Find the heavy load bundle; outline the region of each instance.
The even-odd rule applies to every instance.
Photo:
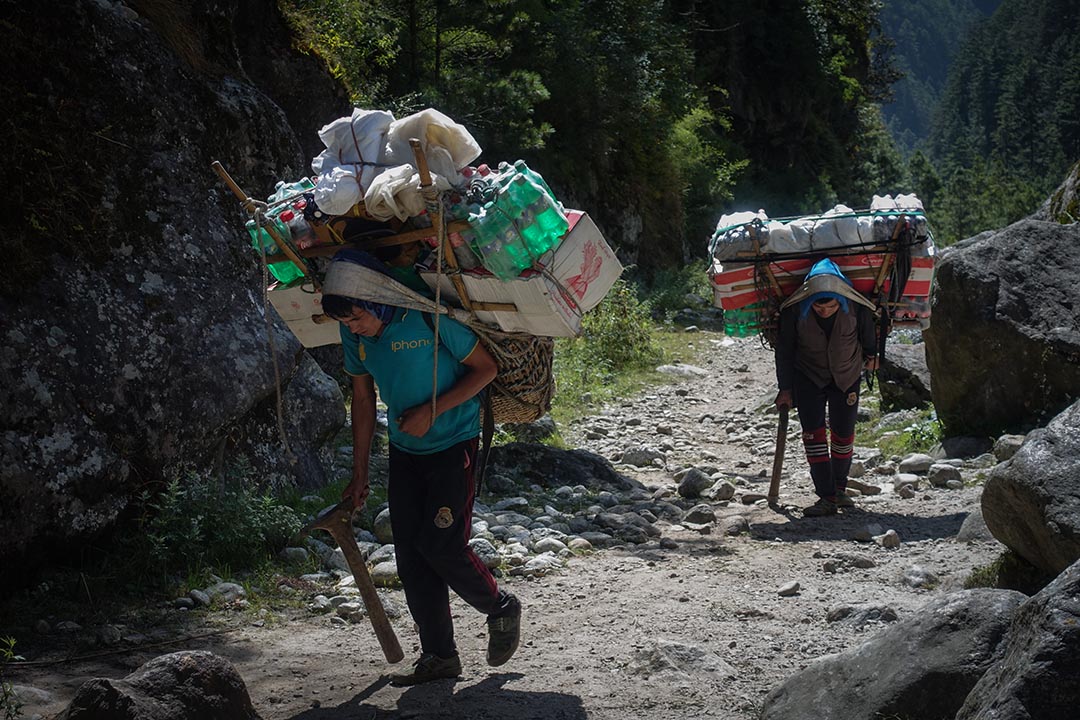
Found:
[[[874,196],[869,209],[856,211],[841,204],[820,215],[770,219],[763,210],[723,215],[710,241],[710,278],[714,293],[714,305],[724,310],[725,332],[741,336],[761,333],[764,342],[773,343],[780,303],[801,285],[812,264],[825,257],[831,258],[859,292],[880,307],[885,332],[893,325],[916,325],[927,328],[930,318],[930,298],[936,249],[921,201],[915,195]]]
[[[523,162],[473,165],[482,150],[466,129],[432,108],[396,121],[389,112],[356,109],[351,116],[336,120],[319,131],[326,148],[311,163],[316,176],[278,185],[265,204],[248,198],[217,164],[217,169],[254,216],[248,225],[253,247],[264,255],[272,281],[267,288],[268,299],[306,348],[341,342],[337,323],[322,313],[321,297],[333,280],[330,258],[344,247],[368,250],[389,267],[394,280],[351,284],[353,297],[455,317],[472,327],[500,366],[490,399],[498,422],[530,422],[548,410],[554,387],[552,376],[553,337],[580,335],[582,315],[602,300],[623,268],[587,213],[562,208],[541,176]]]

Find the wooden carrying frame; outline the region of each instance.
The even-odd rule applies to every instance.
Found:
[[[473,301],[468,295],[449,237],[450,233],[467,230],[470,223],[460,220],[445,223],[442,206],[430,211],[433,226],[355,242],[346,241],[339,226],[351,218],[368,217],[361,202],[344,215],[333,216],[315,228],[324,244],[302,249],[294,248],[291,242],[280,236],[270,222],[263,223],[259,216],[269,208],[246,194],[218,162],[214,160],[212,167],[248,211],[266,230],[284,256],[301,270],[307,283],[321,291],[321,284],[305,259],[330,256],[346,246],[368,251],[384,247],[406,244],[433,237],[442,248],[436,247],[462,306],[476,322],[470,324],[496,361],[500,371],[489,390],[491,412],[496,422],[530,422],[542,416],[548,409],[554,392],[552,369],[554,344],[551,338],[505,332],[484,326],[476,319],[475,312],[518,312],[515,303]],[[420,180],[420,187],[430,207],[437,198],[425,155],[419,140],[410,139]],[[331,322],[325,314],[311,317],[314,323]],[[292,201],[294,195],[279,202]]]
[[[345,214],[332,216],[316,228],[316,233],[324,243],[308,248],[294,248],[291,243],[279,234],[270,222],[262,223],[262,227],[270,236],[281,253],[303,273],[307,282],[317,289],[322,287],[304,260],[311,258],[332,256],[345,246],[370,251],[380,248],[408,244],[432,237],[442,244],[442,256],[450,271],[449,276],[463,308],[471,313],[478,311],[495,312],[515,312],[519,309],[512,303],[472,301],[461,278],[456,257],[449,239],[449,234],[467,230],[470,224],[462,219],[448,222],[443,233],[444,218],[441,210],[431,213],[432,224],[430,228],[413,229],[382,237],[370,238],[356,242],[347,242],[343,236],[341,226],[350,219],[368,217],[362,200]],[[214,161],[211,166],[254,218],[262,205],[240,188],[218,161]],[[419,139],[410,139],[409,143],[414,153],[420,179],[420,190],[429,192],[433,184],[425,155]]]

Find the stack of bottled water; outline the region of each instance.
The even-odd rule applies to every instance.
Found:
[[[765,302],[758,302],[741,308],[724,310],[723,317],[725,334],[729,336],[744,337],[758,334],[762,328],[761,321],[761,315],[765,310]]]
[[[271,206],[269,216],[263,219],[263,228],[257,228],[255,220],[250,220],[245,224],[254,249],[268,256],[268,267],[271,274],[284,285],[289,285],[304,277],[303,273],[293,262],[282,255],[266,227],[271,226],[282,239],[300,247],[307,247],[314,243],[314,231],[303,216],[302,197],[296,197],[294,202],[275,204],[290,197],[302,195],[314,188],[314,183],[307,177],[293,183],[277,182],[274,193],[267,198]]]
[[[567,219],[543,178],[519,159],[515,164],[501,163],[497,173],[492,173],[484,165],[469,173],[468,189],[460,202],[451,206],[451,214],[469,221],[470,229],[462,234],[485,268],[502,280],[511,280],[531,266],[547,251],[556,247],[568,228]]]

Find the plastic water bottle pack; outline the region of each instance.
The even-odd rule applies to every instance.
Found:
[[[511,280],[531,266],[545,253],[557,245],[568,229],[567,219],[541,176],[530,169],[520,160],[513,165],[501,163],[497,174],[484,176],[472,181],[465,200],[472,201],[468,218],[472,231],[466,236],[485,268],[503,280]]]

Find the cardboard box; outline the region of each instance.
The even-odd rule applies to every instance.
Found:
[[[317,291],[313,292],[307,287],[301,285],[288,288],[276,288],[269,291],[268,295],[272,305],[304,347],[316,347],[340,343],[339,322],[332,320],[318,324],[311,318],[324,315],[321,306],[322,293]]]
[[[545,254],[533,269],[510,281],[502,281],[488,273],[467,272],[462,275],[468,297],[475,302],[512,303],[518,308],[516,312],[477,312],[478,319],[508,332],[524,332],[539,336],[570,337],[580,335],[582,315],[599,304],[622,272],[623,267],[589,216],[579,211],[566,212],[570,229],[557,248]],[[447,276],[442,276],[442,297],[454,304],[460,304],[454,287]],[[436,286],[437,274],[421,272],[421,276],[433,290]]]

